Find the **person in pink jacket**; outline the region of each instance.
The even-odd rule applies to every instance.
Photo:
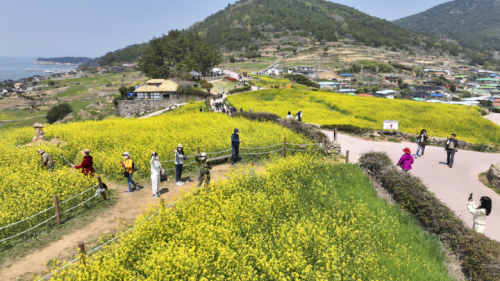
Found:
[[[400,159],[397,165],[398,166],[400,166],[404,171],[408,171],[412,169],[412,166],[410,166],[414,163],[414,159],[412,155],[411,154],[411,150],[408,148],[406,148],[402,151],[405,153]]]

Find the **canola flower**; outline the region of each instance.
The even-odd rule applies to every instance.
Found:
[[[398,209],[378,200],[371,184],[357,165],[325,164],[307,155],[298,155],[267,164],[265,173],[257,173],[251,169],[249,173],[235,175],[229,180],[213,184],[210,188],[191,195],[185,200],[181,200],[174,208],[160,208],[159,213],[146,220],[156,209],[137,219],[136,228],[94,255],[85,258],[86,266],[75,263],[56,273],[51,280],[449,280],[438,242],[425,234],[413,220]],[[56,262],[53,270],[65,263]]]
[[[202,152],[214,152],[227,150],[231,148],[230,136],[235,128],[239,128],[245,147],[264,147],[281,143],[286,136],[290,143],[309,144],[308,139],[276,124],[265,122],[254,122],[240,118],[233,118],[220,114],[199,113],[168,114],[146,119],[131,119],[111,118],[98,122],[91,121],[47,126],[45,130],[47,140],[58,136],[65,143],[58,147],[47,144],[17,147],[31,142],[33,128],[23,128],[4,132],[0,138],[0,150],[2,170],[0,174],[0,228],[29,217],[53,206],[53,195],[57,194],[61,202],[88,189],[98,182],[94,179],[88,179],[81,175],[81,171],[69,168],[66,162],[60,157],[61,153],[73,163],[79,164],[82,159],[81,150],[89,148],[94,159],[94,170],[104,178],[124,181],[120,160],[123,160],[122,153],[128,151],[138,168],[135,178],[148,178],[150,174],[150,156],[152,149],[160,154],[161,160],[169,160],[174,159],[173,149],[182,143],[188,156],[195,153],[198,146]],[[0,240],[12,236],[38,224],[54,215],[54,210],[49,210],[41,215],[6,229],[0,229]],[[49,174],[46,169],[38,169],[38,164],[42,161],[36,152],[40,147],[50,154],[55,162],[55,171]],[[60,206],[62,212],[86,200],[96,193],[91,191]],[[240,152],[255,152],[270,151],[270,149],[248,151],[241,148]],[[166,169],[175,167],[173,163],[166,163],[162,166]],[[222,154],[210,154],[209,158],[232,153],[226,152]],[[272,154],[262,154],[254,157],[267,157]],[[195,169],[197,165],[191,165],[185,169]],[[199,104],[189,106],[199,108]],[[187,108],[185,112],[191,112],[191,108]],[[193,157],[186,161],[194,161]],[[169,171],[171,175],[175,172]]]
[[[237,108],[253,108],[254,112],[271,112],[285,118],[289,110],[294,114],[300,110],[304,111],[303,122],[325,125],[351,125],[362,128],[382,130],[384,120],[399,120],[399,131],[414,134],[418,134],[422,129],[426,129],[429,135],[435,137],[449,137],[452,133],[456,133],[458,139],[477,144],[500,144],[500,126],[482,117],[477,107],[419,102],[404,100],[392,100],[388,99],[359,97],[327,92],[320,92],[271,89],[231,96],[227,99]]]

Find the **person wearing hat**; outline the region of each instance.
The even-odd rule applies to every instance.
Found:
[[[150,162],[151,166],[151,171],[152,187],[153,197],[157,198],[161,197],[159,195],[159,191],[161,180],[161,175],[165,173],[161,166],[161,162],[160,162],[158,153],[152,151],[152,154]]]
[[[73,163],[72,166],[73,167],[76,169],[82,169],[82,173],[86,176],[91,175],[89,176],[93,176],[94,172],[93,165],[93,158],[94,157],[90,156],[90,149],[86,149],[81,152],[84,156],[80,165],[76,165],[76,167]]]
[[[178,149],[174,150],[175,156],[175,161],[176,177],[176,181],[177,185],[183,185],[184,183],[181,179],[183,167],[183,161],[187,159],[189,157],[185,156],[185,155],[182,144],[178,144],[177,148]]]
[[[492,205],[492,201],[490,197],[486,196],[481,197],[480,200],[480,205],[478,208],[475,204],[471,194],[469,198],[468,207],[469,212],[473,215],[473,219],[474,223],[473,227],[476,232],[480,233],[484,233],[485,226],[486,222],[485,223],[486,216],[488,216],[491,212]]]
[[[299,111],[296,115],[296,120],[300,122],[302,122],[302,115],[303,117],[302,111]]]
[[[206,153],[197,154],[197,155],[195,159],[199,164],[200,162],[200,174],[198,179],[199,181],[199,185],[197,186],[201,186],[204,180],[205,175],[207,175],[207,181],[206,185],[210,183],[210,170],[212,169],[211,162],[207,160],[207,155]]]
[[[405,153],[400,159],[397,165],[398,167],[399,165],[402,169],[403,170],[407,172],[412,169],[412,166],[410,166],[414,163],[414,159],[412,155],[411,154],[411,150],[408,148],[403,149],[404,154]]]
[[[130,157],[130,155],[128,152],[124,152],[122,155],[125,159],[125,163],[121,161],[120,162],[126,173],[128,173],[127,179],[128,185],[128,190],[125,191],[125,193],[130,193],[133,191],[132,187],[132,183],[133,185],[135,190],[139,190],[137,184],[133,181],[132,177],[134,172],[134,165],[133,161]]]
[[[36,150],[41,157],[42,158],[42,162],[40,166],[45,166],[49,172],[52,172],[53,170],[54,165],[53,161],[51,157],[48,153],[41,149]]]
[[[232,147],[232,151],[231,164],[233,165],[238,162],[239,146],[241,142],[241,141],[239,138],[239,131],[236,127],[236,129],[234,129],[234,132],[231,137]]]

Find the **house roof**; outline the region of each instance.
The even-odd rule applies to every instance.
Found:
[[[348,73],[347,73],[345,74],[338,74],[342,77],[350,77],[355,75]]]
[[[23,83],[17,83],[13,84],[17,86],[18,85],[23,85]]]
[[[133,92],[137,93],[162,92],[173,92],[177,91],[178,85],[178,84],[170,80],[166,80],[159,86],[143,86],[138,88]]]
[[[165,82],[166,81],[168,80],[162,79],[151,79],[147,81],[146,84],[160,84]]]
[[[382,91],[377,91],[376,94],[380,94],[385,95],[398,93],[396,91],[390,90],[380,90]]]

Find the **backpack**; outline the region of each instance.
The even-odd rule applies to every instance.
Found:
[[[134,172],[137,171],[137,167],[134,161],[133,164],[133,170]]]

